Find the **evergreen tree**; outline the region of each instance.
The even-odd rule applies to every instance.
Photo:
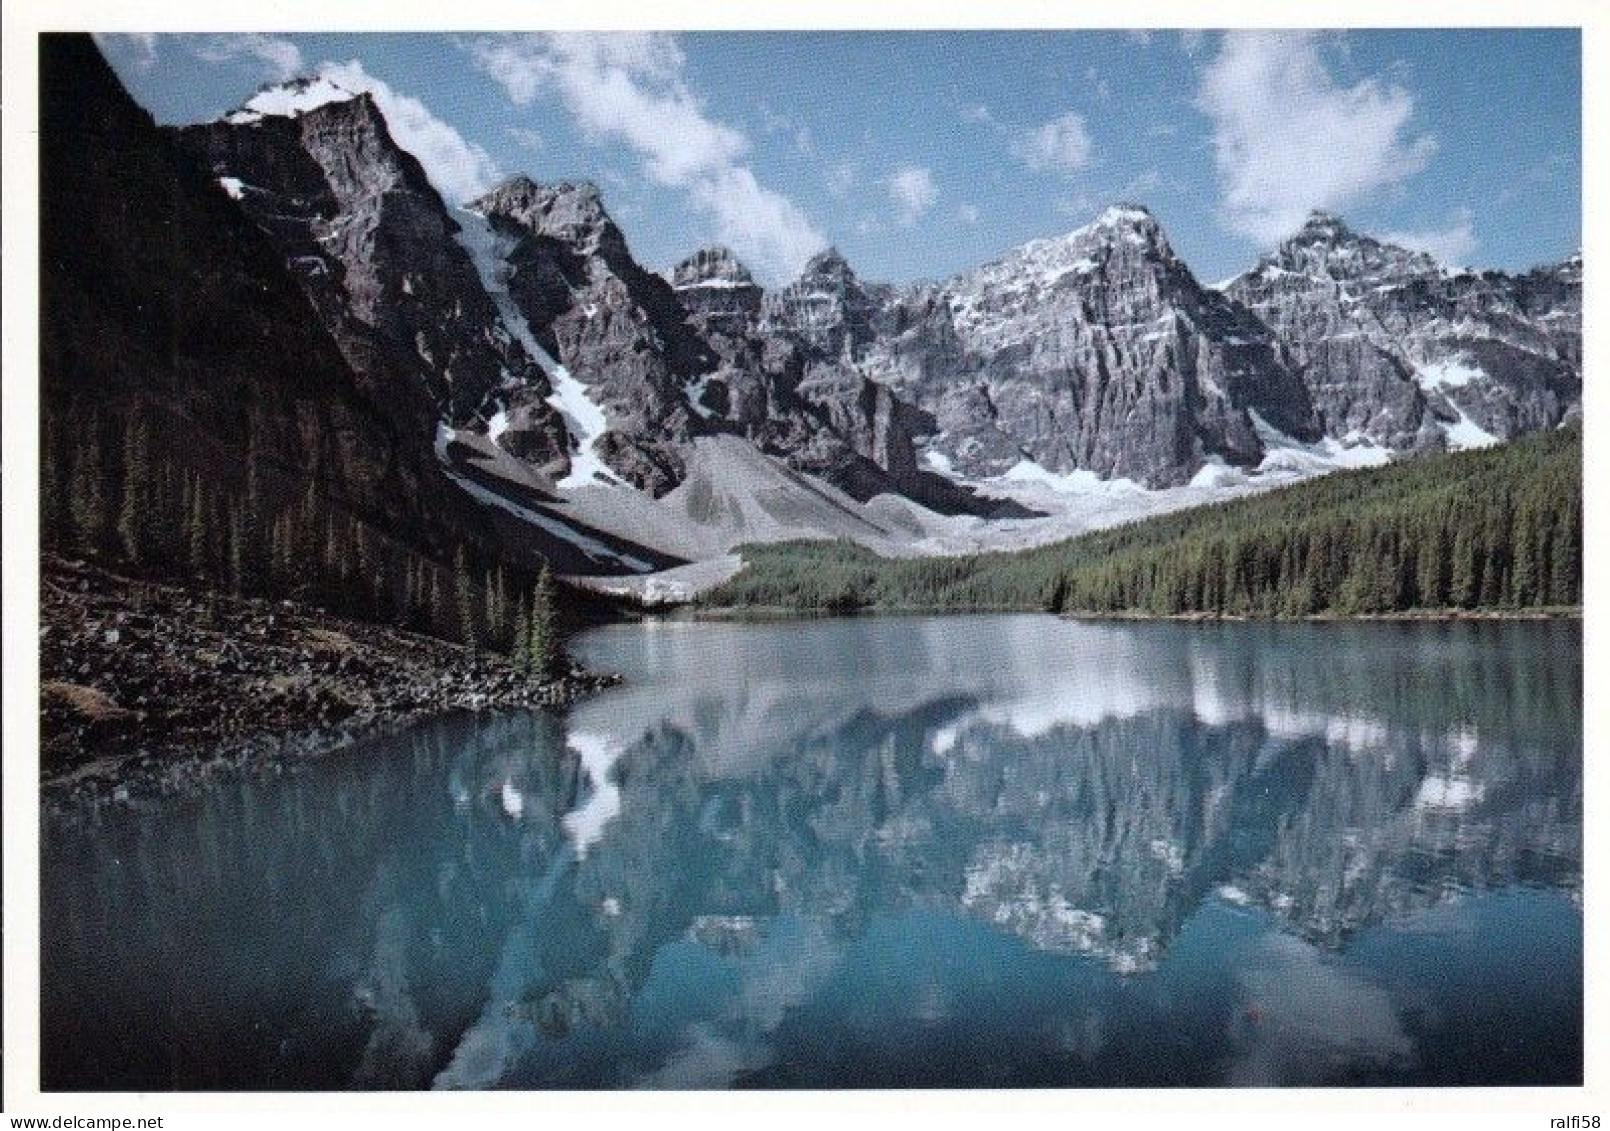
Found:
[[[513,629],[514,636],[511,657],[512,666],[520,672],[529,674],[532,669],[531,646],[531,622],[526,598],[523,593],[518,600]]]
[[[562,646],[558,631],[556,586],[550,566],[545,562],[541,569],[531,600],[529,660],[533,673],[549,679],[562,673],[564,664]]]
[[[199,478],[192,478],[187,493],[189,497],[187,511],[187,552],[190,574],[195,579],[205,579],[211,572],[207,501],[204,490]]]
[[[1436,521],[1425,531],[1422,542],[1417,549],[1416,568],[1417,603],[1424,608],[1443,608],[1448,602],[1448,562],[1450,550],[1446,527],[1441,521]]]
[[[1556,508],[1550,542],[1551,567],[1549,588],[1551,605],[1573,605],[1581,603],[1581,541],[1582,537],[1580,479]]]
[[[72,469],[69,496],[69,510],[72,522],[73,543],[79,551],[94,557],[103,551],[108,537],[109,513],[102,451],[94,430],[90,428],[87,442],[78,448]]]
[[[63,437],[64,430],[53,412],[47,411],[42,420],[41,439],[42,448],[40,521],[42,543],[52,547],[71,544],[70,485],[69,453]]]
[[[1536,603],[1537,593],[1536,574],[1537,540],[1533,513],[1527,508],[1518,511],[1514,521],[1510,597],[1510,602],[1519,607],[1523,607]]]
[[[235,512],[239,522],[232,526],[231,573],[236,593],[261,593],[272,585],[275,562],[269,536],[269,520],[265,491],[265,472],[259,415],[253,410],[247,416],[247,446],[244,502]]]
[[[155,549],[152,528],[155,521],[156,492],[156,474],[153,468],[149,425],[142,410],[137,407],[126,418],[122,454],[122,494],[117,527],[122,550],[126,559],[139,569],[152,566]]]
[[[239,505],[230,509],[228,545],[229,577],[231,592],[237,596],[246,596],[250,591],[251,571],[247,561],[247,546],[244,505]]]
[[[442,623],[446,615],[443,605],[443,596],[440,570],[432,561],[425,564],[428,575],[428,586],[425,590],[422,605],[423,616],[426,633],[435,634],[442,632]]]
[[[1478,568],[1478,556],[1477,535],[1468,523],[1460,523],[1452,541],[1452,555],[1448,586],[1449,604],[1455,607],[1468,608],[1473,607],[1480,592]]]
[[[475,590],[464,548],[461,544],[455,551],[454,567],[457,626],[460,640],[473,660],[478,656],[480,646],[479,621],[475,604]]]

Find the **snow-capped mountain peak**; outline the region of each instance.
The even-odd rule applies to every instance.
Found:
[[[266,117],[295,117],[328,104],[348,101],[359,97],[359,93],[345,88],[326,76],[321,75],[295,79],[285,83],[263,87],[241,107],[225,116],[224,121],[237,125],[257,122]]]
[[[1144,206],[1123,201],[1106,207],[1092,223],[1082,230],[1157,232],[1161,229],[1153,214]]]

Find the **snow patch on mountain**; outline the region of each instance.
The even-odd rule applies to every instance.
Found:
[[[1483,428],[1450,396],[1446,395],[1449,390],[1465,388],[1473,382],[1489,380],[1486,372],[1463,355],[1458,355],[1417,367],[1414,373],[1415,382],[1428,394],[1443,394],[1442,398],[1459,416],[1456,422],[1441,422],[1449,447],[1458,450],[1488,447],[1501,442],[1500,438]]]
[[[1455,450],[1463,450],[1490,447],[1501,442],[1500,438],[1485,430],[1470,417],[1464,409],[1450,399],[1449,403],[1458,414],[1459,420],[1452,423],[1444,423],[1443,427],[1449,447]]]
[[[652,564],[629,554],[619,553],[603,543],[575,529],[558,519],[517,503],[460,473],[454,468],[449,450],[450,445],[457,437],[457,433],[445,424],[438,424],[435,451],[446,475],[469,495],[481,503],[496,507],[574,546],[597,564],[621,568],[633,573],[646,573],[653,569]]]
[[[488,421],[487,428],[487,438],[495,444],[499,437],[507,431],[509,424],[507,409],[501,407]]]
[[[555,484],[562,490],[572,489],[596,480],[614,481],[614,477],[595,450],[595,443],[608,429],[607,419],[602,408],[592,400],[587,386],[573,377],[567,369],[545,353],[538,355],[545,360],[555,391],[546,401],[559,411],[576,442],[576,448],[571,454],[571,473]]]
[[[1460,388],[1486,376],[1485,372],[1462,356],[1457,356],[1419,367],[1415,370],[1415,379],[1422,389],[1431,392],[1452,388]]]
[[[684,394],[692,410],[704,419],[711,419],[715,417],[716,413],[702,402],[713,374],[705,373],[695,378],[684,387]]]
[[[561,490],[570,490],[595,480],[614,481],[614,477],[595,451],[595,443],[609,428],[604,410],[592,400],[587,388],[541,346],[508,290],[508,282],[513,270],[506,257],[516,241],[499,234],[487,217],[469,208],[456,209],[460,230],[456,239],[469,255],[489,296],[494,302],[504,326],[547,373],[554,392],[545,400],[560,412],[573,441],[570,473],[555,484]]]
[[[261,121],[264,117],[294,117],[331,103],[349,101],[358,95],[324,76],[263,88],[240,108],[227,115],[224,120],[232,124],[249,124]]]
[[[1231,466],[1222,457],[1214,455],[1206,458],[1202,467],[1193,475],[1188,484],[1191,488],[1213,490],[1244,483],[1249,479],[1246,471],[1240,468]]]
[[[1285,472],[1301,476],[1308,476],[1346,469],[1384,466],[1392,457],[1392,451],[1355,434],[1342,439],[1326,437],[1318,442],[1310,444],[1298,441],[1277,429],[1254,410],[1250,410],[1249,415],[1266,453],[1257,470],[1259,474]]]
[[[1003,480],[1009,482],[1042,484],[1061,494],[1129,494],[1147,491],[1142,485],[1123,477],[1104,479],[1089,470],[1075,469],[1064,474],[1054,473],[1035,461],[1025,458],[1014,465],[995,480],[987,480],[986,483]]]

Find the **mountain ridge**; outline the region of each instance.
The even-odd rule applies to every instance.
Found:
[[[1206,287],[1174,252],[1161,223],[1143,204],[1115,202],[1083,226],[1022,244],[944,281],[898,285],[864,281],[837,247],[822,248],[791,283],[765,289],[728,247],[703,247],[661,275],[640,265],[594,182],[543,183],[519,172],[469,202],[416,191],[430,180],[414,161],[404,174],[415,193],[383,193],[398,242],[436,267],[412,282],[409,262],[352,251],[330,275],[362,283],[343,302],[316,301],[327,280],[307,271],[303,280],[338,337],[382,337],[399,360],[372,381],[438,405],[435,421],[416,408],[410,425],[479,437],[524,466],[566,507],[586,511],[577,491],[588,483],[637,490],[658,501],[686,481],[700,440],[729,434],[864,505],[887,493],[931,512],[924,529],[958,529],[959,520],[1048,517],[1047,534],[1069,513],[1089,510],[1081,495],[1137,489],[1172,501],[1425,451],[1477,446],[1556,426],[1580,412],[1580,258],[1519,275],[1449,271],[1430,257],[1353,231],[1341,217],[1319,211],[1244,273]],[[310,127],[367,116],[385,118],[371,98],[318,78],[260,92],[222,120],[178,131],[205,155],[232,198],[278,240],[292,264],[327,254],[264,207],[262,168],[289,169],[308,156],[349,167],[362,187],[399,159],[362,133]],[[444,336],[429,295],[452,296],[460,333]],[[399,292],[432,278],[446,279],[407,303]],[[388,367],[348,348],[360,371]],[[391,197],[425,202],[416,216]],[[345,246],[327,230],[313,238]]]

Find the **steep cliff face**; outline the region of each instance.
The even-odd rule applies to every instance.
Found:
[[[517,176],[467,206],[510,241],[503,257],[509,266],[508,290],[521,314],[544,349],[583,387],[571,394],[585,398],[568,412],[573,421],[588,414],[588,403],[601,411],[605,428],[573,427],[571,432],[617,477],[656,496],[673,488],[685,474],[682,446],[707,430],[685,393],[688,384],[715,367],[716,356],[690,326],[670,284],[638,265],[593,184],[542,185]]]
[[[1557,425],[1580,400],[1580,258],[1519,276],[1446,270],[1429,256],[1356,234],[1335,216],[1315,212],[1301,230],[1224,289],[1271,329],[1309,390],[1324,431],[1331,437],[1360,439],[1400,451],[1476,446]]]
[[[202,475],[217,489],[242,489],[249,445],[256,448],[268,489],[286,497],[303,490],[316,470],[314,490],[401,538],[444,547],[448,531],[439,484],[430,477],[428,444],[412,445],[359,381],[277,250],[207,174],[132,102],[88,36],[54,35],[41,37],[41,388],[44,423],[115,455],[118,429],[133,411],[147,414],[157,456]]]
[[[418,165],[384,138],[366,100],[346,99],[308,121],[267,115],[184,136],[160,128],[132,102],[88,36],[49,36],[41,39],[42,238],[41,293],[43,422],[49,441],[44,472],[60,479],[59,459],[94,459],[116,470],[130,418],[145,422],[153,465],[204,483],[214,500],[238,503],[260,491],[263,511],[291,520],[312,499],[331,522],[355,521],[370,546],[387,545],[395,562],[428,559],[441,569],[464,546],[472,559],[533,569],[546,559],[565,572],[599,572],[574,527],[530,522],[500,504],[474,505],[437,450],[441,422],[498,388],[505,360],[534,382],[542,378],[502,337],[435,197],[415,181]],[[370,155],[340,177],[325,172],[300,140],[304,131]],[[216,171],[209,146],[246,163],[276,200],[254,204],[246,177]],[[297,527],[297,539],[324,544],[324,531]],[[355,185],[362,177],[381,197],[365,204]],[[236,147],[228,130],[264,130]],[[266,556],[271,531],[261,529],[251,539]],[[417,319],[417,339],[400,341]]]
[[[828,248],[809,259],[799,278],[765,300],[766,321],[773,327],[783,328],[799,337],[819,360],[856,360],[878,334],[882,312],[894,294],[889,286],[864,285],[842,254],[835,248]]]
[[[710,245],[698,251],[673,268],[671,283],[683,308],[696,320],[706,334],[741,335],[748,333],[759,319],[764,297],[763,289],[755,283],[751,274],[729,249],[720,245]]]
[[[867,368],[935,414],[939,428],[932,449],[963,473],[982,476],[1004,473],[1024,459],[1056,474],[1083,468],[1104,477],[1127,477],[1152,487],[1183,483],[1213,456],[1233,464],[1256,464],[1264,452],[1252,414],[1301,441],[1319,436],[1306,390],[1279,357],[1269,331],[1243,309],[1200,286],[1172,250],[1155,219],[1138,206],[1117,206],[1067,236],[1033,242],[939,287],[913,290],[885,320],[890,335],[870,349]]]
[[[503,326],[462,240],[462,231],[415,158],[397,145],[371,95],[346,92],[323,78],[266,91],[220,121],[182,129],[180,141],[198,155],[242,209],[275,242],[353,367],[405,419],[414,435],[430,438],[438,422],[454,427],[484,426],[519,393],[523,453],[540,465],[561,469],[567,438],[557,413],[543,401],[551,392],[545,373]]]
[[[933,430],[932,418],[856,368],[856,352],[874,339],[874,319],[885,306],[890,287],[865,290],[839,254],[827,251],[811,259],[802,278],[775,296],[766,296],[727,248],[702,249],[673,269],[672,278],[688,317],[721,359],[721,366],[689,391],[696,407],[719,428],[731,428],[798,470],[814,474],[862,501],[884,493],[902,495],[939,512],[1019,517],[1028,513],[1010,503],[987,499],[918,465],[914,441]]]

